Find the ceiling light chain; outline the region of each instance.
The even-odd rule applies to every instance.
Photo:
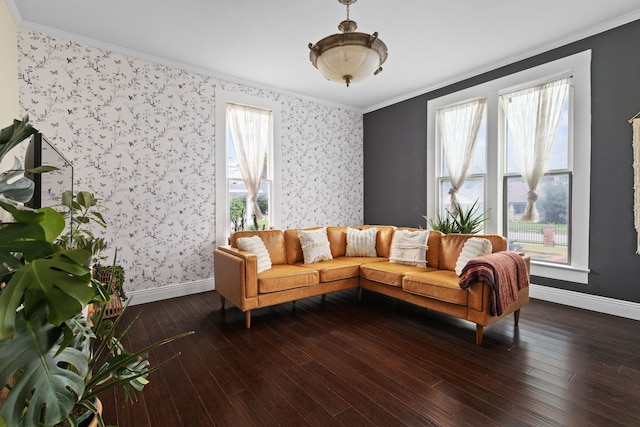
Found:
[[[315,44],[309,43],[310,59],[312,63],[327,79],[335,82],[346,83],[347,88],[351,82],[363,80],[371,75],[376,75],[382,71],[382,64],[386,61],[388,53],[386,45],[377,37],[379,33],[375,32],[371,35],[365,33],[355,32],[358,24],[350,19],[350,5],[358,0],[337,0],[342,4],[346,5],[347,15],[346,20],[340,22],[338,28],[342,33],[328,36],[322,39]]]

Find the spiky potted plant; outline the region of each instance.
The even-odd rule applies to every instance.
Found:
[[[436,219],[425,216],[423,216],[433,230],[440,231],[445,234],[461,233],[462,234],[475,234],[479,232],[483,229],[484,222],[488,219],[487,215],[488,211],[483,212],[479,212],[479,205],[477,199],[469,208],[465,209],[459,204],[456,204],[452,210],[447,209],[444,215],[438,213]]]

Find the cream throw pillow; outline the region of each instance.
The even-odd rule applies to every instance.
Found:
[[[455,271],[458,276],[460,276],[464,268],[470,259],[484,255],[492,254],[492,245],[489,239],[472,237],[466,240],[456,263]]]
[[[427,263],[426,258],[426,252],[428,248],[427,244],[429,232],[428,230],[417,231],[401,230],[395,230],[391,247],[390,262],[421,267],[426,267]]]
[[[299,234],[301,246],[303,252],[304,262],[306,264],[324,261],[332,259],[332,256],[330,246],[325,227],[314,230],[299,230]]]
[[[376,246],[377,228],[369,228],[362,230],[360,230],[349,227],[347,228],[346,247],[346,251],[345,256],[350,257],[377,257]]]
[[[259,273],[271,268],[272,264],[269,253],[261,238],[258,236],[253,236],[249,237],[237,238],[237,245],[239,249],[255,254],[257,258],[257,272]]]

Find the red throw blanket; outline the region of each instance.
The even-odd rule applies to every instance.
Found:
[[[525,262],[522,256],[514,252],[500,251],[489,255],[481,256],[471,259],[465,266],[459,279],[459,284],[462,289],[466,289],[474,282],[486,282],[491,288],[489,300],[489,314],[493,316],[500,316],[508,305],[517,300],[519,290],[529,286],[529,279]]]

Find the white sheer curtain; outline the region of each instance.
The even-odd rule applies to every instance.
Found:
[[[271,130],[272,124],[271,111],[237,104],[227,104],[226,113],[227,126],[229,128],[238,160],[241,175],[248,192],[246,211],[247,220],[252,221],[254,214],[258,219],[262,219],[263,215],[257,201],[258,194],[265,163],[265,154],[272,134]]]
[[[449,192],[450,198],[450,211],[455,214],[458,204],[456,194],[466,180],[473,156],[484,109],[486,104],[485,98],[449,107],[438,110],[436,118],[437,126],[437,133],[441,142],[449,174],[451,185]]]
[[[540,219],[535,203],[538,199],[537,188],[545,173],[547,163],[555,138],[563,106],[569,91],[570,79],[566,78],[500,96],[500,102],[506,117],[508,130],[513,142],[521,174],[528,188],[527,205],[524,213],[520,220],[536,222]]]

